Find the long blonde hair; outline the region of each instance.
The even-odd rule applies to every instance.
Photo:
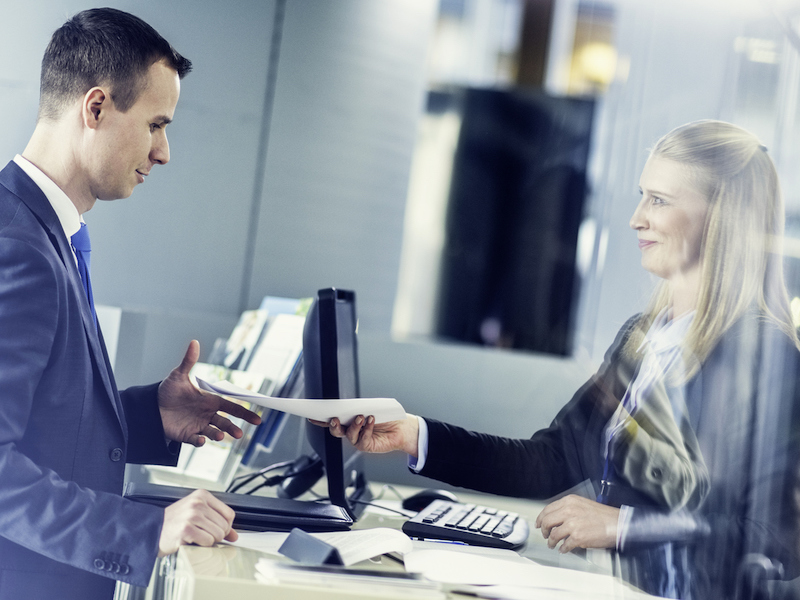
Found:
[[[650,157],[667,159],[689,166],[697,185],[709,201],[701,251],[702,275],[695,317],[684,341],[684,355],[687,359],[687,378],[695,373],[711,352],[724,332],[747,311],[757,306],[760,316],[774,323],[800,348],[797,333],[792,321],[788,296],[784,282],[781,246],[784,232],[784,206],[776,169],[765,148],[755,136],[740,127],[721,121],[706,120],[689,123],[674,129],[661,138],[651,151]],[[637,330],[629,339],[625,349],[631,354],[636,352],[644,335],[659,312],[670,305],[670,294],[666,282],[661,282],[637,325]]]

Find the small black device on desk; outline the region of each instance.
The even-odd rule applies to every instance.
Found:
[[[213,495],[235,510],[233,525],[235,529],[257,531],[290,531],[294,528],[298,527],[310,532],[344,531],[350,529],[354,521],[344,508],[334,505],[279,498],[211,491]],[[123,495],[133,500],[165,507],[183,498],[193,491],[189,488],[136,482],[128,482]]]
[[[402,509],[416,512],[420,512],[435,500],[448,500],[456,503],[459,499],[452,493],[446,490],[436,489],[424,489],[406,498],[402,502]]]
[[[443,500],[435,500],[413,517],[403,524],[402,529],[408,536],[423,539],[454,541],[475,545],[509,549],[519,548],[526,542],[529,534],[528,522],[515,513],[484,506]]]

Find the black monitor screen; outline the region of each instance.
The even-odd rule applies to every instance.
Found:
[[[359,397],[359,386],[356,332],[357,324],[355,305],[355,292],[330,288],[320,290],[307,315],[303,335],[303,358],[305,385],[305,395],[309,398],[330,399]],[[326,429],[307,424],[306,435],[312,448],[323,461],[328,482],[328,489],[331,502],[350,510],[345,497],[344,466],[342,440],[335,438]]]

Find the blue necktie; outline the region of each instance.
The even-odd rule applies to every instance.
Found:
[[[76,255],[78,268],[83,286],[85,290],[95,324],[97,324],[97,319],[93,299],[90,277],[90,260],[91,244],[86,223],[81,223],[80,229],[71,238],[71,243]]]

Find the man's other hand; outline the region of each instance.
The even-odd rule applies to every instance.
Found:
[[[180,365],[171,371],[168,377],[161,382],[158,391],[158,402],[165,433],[169,439],[198,446],[203,445],[206,437],[216,441],[222,440],[225,432],[238,439],[243,435],[242,430],[219,412],[223,412],[256,425],[262,421],[259,416],[241,405],[218,396],[198,389],[189,378],[189,373],[199,358],[200,349],[198,341],[192,340]]]
[[[180,545],[193,544],[204,546],[211,546],[223,540],[236,541],[238,536],[232,525],[235,513],[232,509],[205,490],[196,490],[186,497],[165,508],[164,520],[159,541],[159,558],[174,553]]]

